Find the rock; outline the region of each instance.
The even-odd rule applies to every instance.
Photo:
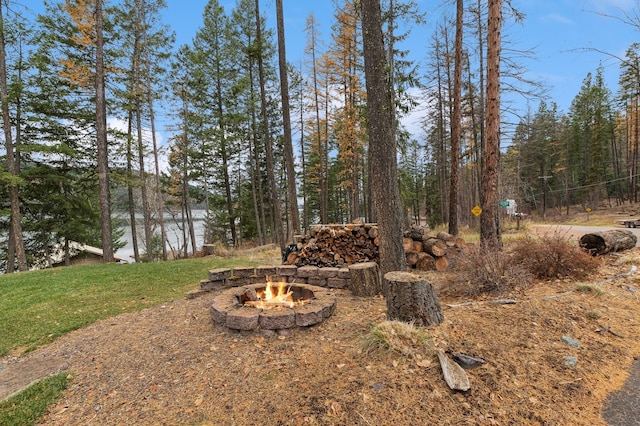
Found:
[[[566,336],[562,336],[562,338],[563,342],[573,347],[578,348],[580,347],[580,345],[578,341],[570,337]]]
[[[472,369],[482,365],[486,363],[484,359],[471,356],[467,355],[463,353],[456,352],[452,352],[452,357],[456,363],[465,369]]]
[[[462,367],[456,363],[450,360],[446,354],[441,349],[437,349],[436,353],[439,359],[445,381],[450,388],[450,389],[455,390],[468,391],[470,388],[470,384],[468,376]]]
[[[565,364],[570,367],[573,368],[577,365],[578,360],[577,357],[573,356],[566,356],[564,357],[565,361]]]

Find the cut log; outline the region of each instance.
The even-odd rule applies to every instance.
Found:
[[[417,266],[416,265],[419,259],[419,253],[418,253],[414,251],[410,251],[405,253],[406,259],[407,264],[411,267]]]
[[[599,232],[586,234],[581,237],[579,243],[580,247],[588,251],[593,255],[602,255],[611,252],[616,252],[634,248],[637,243],[637,237],[632,231],[624,230],[610,230]]]
[[[441,231],[436,234],[436,236],[437,238],[442,240],[446,242],[451,241],[455,241],[455,236],[444,231]]]
[[[423,271],[429,271],[435,269],[435,259],[429,254],[425,252],[417,253],[418,259],[415,265],[416,269]]]
[[[416,225],[412,225],[410,229],[406,232],[404,236],[412,239],[416,241],[421,241],[424,237],[425,231],[426,231],[425,227],[420,226]]]
[[[423,243],[424,251],[430,254],[435,257],[440,257],[445,255],[447,248],[446,243],[442,240],[435,238],[431,237],[424,240]]]
[[[378,237],[378,230],[377,226],[375,227],[370,227],[367,233],[369,237],[369,238],[374,239]]]
[[[403,238],[403,244],[404,252],[406,253],[413,250],[413,240],[410,238],[407,237]]]
[[[422,241],[413,240],[413,244],[412,251],[419,252],[423,252],[424,250],[423,244]]]
[[[392,320],[396,320],[427,326],[440,324],[444,319],[439,301],[432,285],[424,279],[417,275],[412,273],[400,271],[393,271],[385,274],[384,278],[387,283],[387,298],[386,302],[387,308],[387,319]]]
[[[449,267],[449,262],[447,257],[441,256],[443,257],[439,257],[435,258],[434,264],[435,266],[435,270],[440,271],[446,271]]]
[[[471,388],[468,376],[462,367],[455,362],[449,359],[447,355],[440,349],[437,349],[436,351],[443,373],[445,381],[449,387],[453,390],[467,391]]]
[[[285,264],[290,265],[294,265],[298,257],[298,252],[292,252],[288,254],[284,263]]]
[[[382,292],[382,287],[378,265],[374,262],[364,262],[351,265],[348,266],[351,276],[349,288],[354,296],[374,296]]]

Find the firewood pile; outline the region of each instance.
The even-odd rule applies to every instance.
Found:
[[[437,233],[435,237],[426,234],[426,229],[414,226],[409,231],[405,232],[403,242],[408,268],[413,269],[426,271],[430,270],[443,271],[450,269],[454,266],[459,255],[464,249],[466,245],[465,241],[461,238],[452,235],[442,231]]]
[[[353,223],[352,224],[318,225],[311,227],[308,234],[298,238],[297,244],[292,244],[283,259],[283,263],[299,266],[311,265],[321,267],[342,267],[357,263],[373,261],[379,262],[379,240],[377,223]],[[409,269],[445,271],[455,262],[456,255],[460,253],[465,245],[464,240],[441,231],[434,237],[427,236],[427,228],[414,226],[404,233],[403,242],[407,263]]]
[[[296,249],[289,252],[284,260],[284,264],[294,264],[298,266],[312,265],[322,267],[341,267],[361,262],[378,261],[379,255],[379,248],[378,229],[376,224],[354,223],[343,225],[316,225],[311,227],[308,234],[300,238],[296,245]]]

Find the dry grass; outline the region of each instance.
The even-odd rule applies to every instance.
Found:
[[[387,320],[373,325],[368,333],[363,336],[363,350],[365,354],[379,354],[385,351],[395,352],[407,357],[416,358],[421,358],[425,356],[429,356],[433,354],[433,344],[430,334],[422,327],[418,327],[413,324],[396,321],[389,321]]]

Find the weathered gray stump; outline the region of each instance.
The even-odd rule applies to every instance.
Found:
[[[354,296],[374,296],[382,292],[382,287],[379,269],[376,262],[363,262],[350,265],[349,266],[351,277],[349,288]]]
[[[580,247],[588,251],[594,255],[598,255],[630,249],[635,247],[637,242],[637,237],[632,231],[624,230],[611,230],[586,234],[581,237],[579,241]]]
[[[419,276],[408,272],[395,271],[386,273],[383,278],[388,282],[387,305],[387,318],[390,320],[397,320],[427,326],[440,324],[444,319],[439,300],[431,284]]]

